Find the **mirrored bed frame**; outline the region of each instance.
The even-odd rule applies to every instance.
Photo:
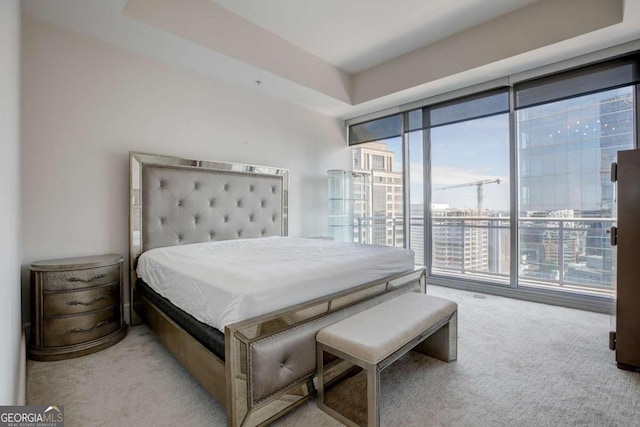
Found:
[[[288,197],[289,171],[285,169],[206,161],[130,152],[130,263],[131,321],[133,325],[145,322],[162,343],[206,390],[226,408],[228,426],[254,426],[267,424],[304,402],[314,393],[316,368],[315,335],[323,327],[405,292],[426,292],[425,268],[417,268],[271,313],[227,325],[224,331],[211,331],[221,337],[223,351],[217,351],[189,330],[174,314],[160,308],[158,301],[143,293],[144,284],[136,276],[137,259],[144,251],[158,247],[241,238],[276,236],[288,236]],[[338,379],[352,367],[344,362],[327,361],[327,373]]]

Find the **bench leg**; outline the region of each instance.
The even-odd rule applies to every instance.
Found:
[[[367,427],[380,427],[380,371],[377,366],[370,366],[366,368],[367,374],[367,404],[368,420]]]
[[[417,351],[428,356],[447,362],[451,362],[457,360],[457,309],[452,315],[449,322],[416,346],[413,350]]]
[[[379,382],[379,376],[375,365],[354,361],[348,355],[317,343],[317,403],[319,408],[347,426],[352,427],[368,426],[377,424],[370,424],[373,417],[379,419],[379,405],[378,400],[380,395]],[[326,369],[323,362],[325,353],[335,355],[357,369],[361,369],[366,377],[366,384],[359,382],[353,383],[345,389],[341,386],[345,384],[340,381],[333,383],[336,379],[344,376],[340,374],[336,377],[334,372],[330,372],[337,367]],[[354,406],[353,401],[358,402]],[[332,383],[327,387],[328,383]]]
[[[316,385],[317,395],[317,402],[320,407],[324,407],[325,378],[324,369],[323,356],[323,352],[319,344],[316,347],[317,373],[317,381]]]

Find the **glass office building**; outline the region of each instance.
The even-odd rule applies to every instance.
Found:
[[[632,87],[625,87],[523,109],[517,112],[517,125],[519,172],[519,203],[520,255],[519,274],[522,281],[535,285],[549,283],[587,288],[612,288],[612,251],[604,232],[611,226],[613,219],[613,185],[610,179],[610,167],[618,150],[633,149],[633,128],[634,116]]]

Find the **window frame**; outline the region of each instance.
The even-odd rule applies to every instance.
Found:
[[[576,293],[565,289],[548,288],[544,289],[523,287],[519,283],[518,255],[520,251],[519,244],[519,197],[523,196],[518,189],[519,178],[517,128],[517,110],[543,104],[604,91],[620,87],[633,86],[634,115],[633,130],[634,134],[633,148],[637,149],[639,145],[640,106],[637,105],[640,98],[640,52],[632,53],[522,81],[505,87],[504,84],[487,89],[429,104],[418,101],[411,104],[412,108],[400,109],[400,113],[385,115],[360,123],[368,123],[400,116],[400,139],[402,146],[403,184],[404,247],[411,247],[410,196],[409,134],[418,130],[422,131],[423,168],[422,166],[424,199],[423,240],[424,264],[427,268],[430,283],[452,287],[507,296],[607,313],[611,310],[613,298],[609,296]],[[467,121],[508,112],[510,199],[510,277],[508,286],[498,286],[469,278],[456,278],[434,275],[431,267],[433,254],[431,246],[432,232],[431,222],[433,219],[431,185],[431,131],[433,127]],[[518,90],[535,90],[537,84],[542,88],[555,82],[570,82],[573,77],[578,80],[592,72],[599,72],[614,69],[619,66],[632,64],[632,74],[622,81],[613,79],[611,85],[592,89],[585,87],[574,93],[566,92],[556,98],[547,97],[544,102],[518,105]],[[452,106],[462,103],[476,100],[506,91],[508,99],[508,107],[506,111],[495,112],[448,121],[430,126],[428,113],[433,109]],[[416,117],[422,111],[421,126],[410,126],[409,120]],[[377,141],[372,139],[353,143],[348,137],[349,145]],[[352,119],[347,128],[360,124]]]

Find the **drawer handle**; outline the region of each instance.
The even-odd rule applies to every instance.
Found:
[[[108,324],[110,322],[106,320],[100,322],[93,327],[88,329],[84,329],[76,328],[69,330],[70,333],[88,333],[92,332],[97,329]]]
[[[75,282],[90,283],[96,280],[102,279],[103,278],[107,276],[107,274],[106,273],[102,273],[94,276],[88,279],[77,278],[73,277],[68,279],[69,282]]]
[[[65,304],[73,306],[75,305],[79,305],[88,306],[95,304],[94,303],[108,299],[109,295],[103,295],[93,299],[93,300],[88,302],[78,301],[70,301]]]

